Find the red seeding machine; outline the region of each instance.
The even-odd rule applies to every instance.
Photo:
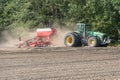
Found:
[[[55,30],[57,29],[51,28],[43,28],[41,29],[37,29],[36,32],[36,36],[33,38],[23,42],[21,39],[21,36],[19,39],[20,42],[18,46],[20,48],[29,46],[27,47],[43,47],[50,46],[52,44],[51,39],[51,37],[55,35],[57,31]]]

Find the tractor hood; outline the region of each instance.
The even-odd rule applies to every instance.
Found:
[[[107,34],[104,33],[97,32],[89,31],[88,31],[87,34],[89,36],[102,36]]]

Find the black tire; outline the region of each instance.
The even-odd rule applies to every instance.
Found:
[[[74,32],[73,35],[74,33],[77,39],[77,47],[83,46],[82,45],[82,43],[81,38],[78,33]]]
[[[88,42],[88,46],[94,47],[98,47],[99,43],[97,38],[95,37],[89,37]]]
[[[107,47],[109,45],[107,44],[103,45],[100,45],[100,47]]]
[[[76,35],[73,33],[70,33],[66,34],[66,35],[64,39],[64,42],[65,46],[70,47],[77,47],[78,40]]]

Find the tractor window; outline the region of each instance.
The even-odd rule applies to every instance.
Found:
[[[91,25],[86,25],[86,29],[87,31],[91,31]]]
[[[85,27],[85,26],[86,25],[81,23],[77,25],[77,30],[81,32],[83,32]]]
[[[82,31],[84,31],[85,26],[83,25],[81,25],[79,29]]]

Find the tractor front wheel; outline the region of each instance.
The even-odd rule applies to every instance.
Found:
[[[88,46],[95,47],[97,47],[99,44],[98,39],[95,37],[90,37],[88,40]]]

